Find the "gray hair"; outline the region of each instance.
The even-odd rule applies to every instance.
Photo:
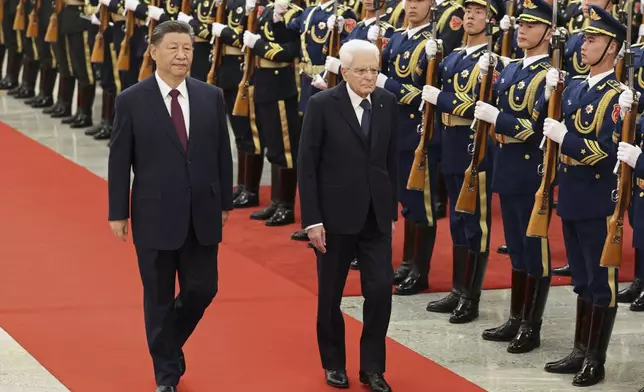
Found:
[[[173,33],[188,34],[194,41],[194,33],[192,27],[188,23],[181,21],[169,20],[159,24],[154,28],[150,41],[151,44],[157,46],[162,41],[166,34]]]
[[[341,46],[339,53],[339,58],[343,69],[349,69],[351,66],[353,61],[356,54],[370,54],[374,56],[377,62],[379,62],[380,55],[380,51],[378,50],[377,46],[368,41],[358,39],[354,39],[347,42]]]

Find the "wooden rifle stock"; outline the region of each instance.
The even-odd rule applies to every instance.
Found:
[[[150,52],[151,39],[154,30],[157,24],[157,20],[150,19],[148,27],[148,38],[147,47],[143,57],[138,77],[138,80],[141,81],[146,79],[152,75],[154,62],[151,57]],[[154,6],[158,6],[158,1],[154,0],[150,4]]]
[[[479,167],[485,158],[487,150],[487,145],[491,124],[483,121],[476,121],[474,142],[472,148],[473,152],[471,162],[465,172],[465,177],[455,206],[455,210],[462,213],[475,214],[478,195],[479,193]],[[482,79],[479,94],[479,100],[486,102],[491,102],[492,96],[492,87],[493,75],[495,71],[495,63],[491,57],[487,73]]]
[[[19,0],[17,5],[15,19],[14,17],[13,29],[17,31],[24,31],[25,29],[25,19],[24,0]]]
[[[0,25],[4,20],[4,4],[5,4],[4,0],[0,0]]]
[[[131,40],[134,30],[134,25],[135,19],[134,12],[128,10],[126,14],[125,27],[125,35],[121,44],[120,52],[118,57],[117,64],[117,69],[120,71],[129,71],[130,65],[130,58]]]
[[[507,32],[503,32],[503,35],[501,43],[501,56],[511,58],[512,52],[512,41],[515,37],[514,32],[515,32],[514,25],[515,20],[514,20],[516,4],[516,0],[509,0],[507,3],[507,14],[511,19],[510,26]]]
[[[45,36],[45,42],[50,43],[56,43],[58,38],[59,25],[58,18],[59,15],[62,10],[63,6],[63,0],[56,0],[54,9],[50,17],[47,30]]]
[[[624,61],[623,57],[619,58],[615,66],[615,72],[616,78],[618,81],[623,83],[625,75],[624,70],[625,66],[624,65]]]
[[[99,12],[100,25],[98,33],[96,35],[95,41],[92,52],[90,62],[98,64],[102,64],[104,61],[104,34],[108,26],[109,20],[109,11],[106,6],[101,5]]]
[[[39,23],[39,12],[41,4],[41,0],[36,0],[36,3],[34,7],[31,11],[29,15],[29,21],[26,34],[27,37],[32,38],[38,37],[39,29],[38,27]]]
[[[338,58],[340,56],[338,54],[341,46],[340,41],[341,36],[340,31],[344,26],[337,26],[337,20],[338,16],[337,11],[333,14],[336,15],[336,25],[331,33],[329,41],[329,47],[328,56],[330,56]],[[326,80],[328,88],[335,87],[338,83],[338,75],[332,72],[327,72],[327,80]],[[333,4],[337,4],[338,0]]]
[[[238,86],[238,90],[233,109],[233,115],[248,117],[250,109],[250,100],[249,91],[250,83],[254,70],[254,56],[251,48],[246,47],[244,57],[244,71],[243,76]],[[255,27],[257,15],[257,6],[249,12],[247,23],[247,30],[254,34],[256,30]]]
[[[182,0],[181,7],[181,12],[187,15],[191,15],[192,11],[192,9],[191,0]]]
[[[621,161],[620,168],[616,206],[613,214],[609,221],[607,234],[600,261],[600,265],[606,267],[613,267],[617,268],[621,267],[622,257],[622,248],[624,237],[624,218],[630,205],[633,183],[633,169],[627,164]],[[631,110],[625,116],[622,129],[622,141],[626,143],[633,144],[635,140],[636,116],[638,108],[638,104],[636,100],[632,106]]]
[[[221,63],[222,53],[222,42],[221,37],[214,38],[212,51],[213,59],[212,63],[211,68],[207,76],[207,83],[214,85],[218,84],[217,83],[216,72]],[[225,3],[222,1],[220,5],[218,6],[215,19],[215,23],[224,23],[225,15]]]

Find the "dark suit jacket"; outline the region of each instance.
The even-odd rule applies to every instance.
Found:
[[[358,234],[364,226],[371,202],[380,230],[384,233],[391,233],[391,222],[397,220],[398,156],[398,129],[397,104],[395,96],[380,87],[371,94],[372,112],[370,139],[366,138],[362,132],[348,94],[346,83],[342,82],[338,86],[312,96],[303,122],[298,159],[298,176],[302,223],[303,227],[323,222],[326,231],[338,234]]]
[[[109,221],[130,218],[130,168],[133,167],[132,204],[131,212],[133,237],[135,245],[150,249],[173,250],[182,246],[186,238],[191,220],[198,240],[203,245],[211,245],[220,242],[222,237],[221,216],[223,210],[232,210],[232,160],[223,94],[220,89],[192,78],[186,79],[190,109],[190,123],[188,149],[187,153],[182,147],[163,99],[154,75],[122,92],[116,99],[116,111],[112,137],[110,144],[108,181],[109,193]]]

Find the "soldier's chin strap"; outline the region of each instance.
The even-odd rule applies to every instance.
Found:
[[[537,44],[532,47],[531,47],[525,50],[532,50],[536,48],[542,44],[549,29],[550,28],[546,28],[541,38]]]
[[[590,66],[595,66],[601,62],[602,62],[610,46],[614,39],[613,37],[610,37],[610,39],[607,44],[601,56],[598,61],[593,64],[590,64]]]

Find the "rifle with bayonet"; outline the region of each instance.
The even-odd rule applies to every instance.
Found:
[[[126,11],[125,28],[125,35],[121,44],[120,50],[117,61],[117,69],[120,71],[129,71],[130,66],[131,48],[131,39],[134,33],[135,25],[135,16],[133,11],[128,10]]]
[[[100,23],[98,31],[96,35],[95,41],[91,55],[91,62],[97,64],[102,64],[104,61],[104,44],[104,35],[109,25],[110,17],[109,11],[105,5],[99,3],[99,19]]]
[[[600,261],[600,266],[617,268],[621,267],[624,235],[624,218],[629,207],[631,199],[633,182],[633,170],[627,163],[618,161],[614,171],[618,176],[617,189],[612,192],[613,199],[616,203],[614,212],[608,223],[608,231]],[[627,18],[627,31],[624,54],[624,65],[627,71],[628,79],[628,87],[633,92],[634,101],[630,109],[625,115],[622,126],[621,141],[630,144],[635,142],[636,127],[638,108],[637,92],[634,87],[634,55],[631,48],[632,31],[630,27],[632,23],[632,4],[628,3]]]
[[[238,86],[238,90],[233,109],[233,115],[238,116],[248,117],[250,112],[250,84],[255,67],[255,56],[252,52],[251,48],[245,47],[243,48],[244,56],[243,71],[243,76]],[[256,33],[257,5],[249,11],[246,29],[247,30],[252,33]]]
[[[513,57],[512,56],[512,43],[515,38],[515,30],[514,26],[515,22],[516,0],[507,0],[506,14],[510,17],[510,25],[508,31],[503,32],[503,35],[501,43],[501,56],[509,58]]]
[[[154,61],[151,57],[150,51],[151,41],[154,29],[156,28],[158,21],[150,18],[148,28],[148,38],[147,47],[143,57],[138,77],[138,80],[141,81],[146,79],[152,75],[154,67]],[[159,6],[159,0],[152,0],[150,3],[151,6]]]
[[[547,238],[551,213],[552,191],[557,169],[558,148],[557,144],[550,139],[544,136],[541,143],[542,148],[544,152],[543,157],[543,163],[538,166],[539,175],[542,177],[540,186],[535,195],[535,200],[528,225],[526,235],[530,237]],[[553,1],[553,17],[552,24],[553,28],[552,41],[552,65],[559,73],[559,81],[556,87],[552,92],[548,104],[548,117],[561,121],[562,117],[562,96],[564,88],[563,82],[564,78],[562,70],[565,39],[562,31],[557,27],[558,1]]]
[[[18,1],[15,18],[14,16],[13,30],[18,31],[24,31],[25,29],[25,17],[24,0],[18,0]]]
[[[331,56],[337,58],[339,57],[340,44],[341,40],[341,31],[344,26],[339,26],[338,19],[339,21],[338,12],[338,1],[340,0],[335,0],[333,4],[333,14],[335,17],[335,26],[331,32],[328,44],[328,56]],[[326,81],[328,88],[335,87],[338,83],[338,75],[332,72],[325,72],[326,76]]]
[[[39,13],[41,5],[41,0],[36,0],[35,4],[29,15],[28,19],[28,25],[26,33],[26,37],[30,38],[34,38],[38,37],[39,29]]]
[[[627,0],[623,0],[620,5],[618,0],[612,0],[613,4],[617,7],[619,4],[618,11],[618,17],[621,23],[627,26],[627,30],[631,30],[633,28],[627,23],[628,15],[628,11],[624,8],[628,5],[632,7],[632,3],[628,3]],[[617,61],[615,65],[615,71],[616,79],[621,82],[624,82],[625,71],[625,60],[624,55],[620,55],[622,56],[618,56]]]
[[[423,111],[422,119],[417,131],[421,136],[419,143],[414,153],[414,159],[408,180],[407,189],[411,190],[424,191],[426,184],[426,178],[428,146],[432,138],[435,127],[435,106],[428,102],[423,101],[418,111]],[[437,41],[438,48],[436,55],[428,60],[425,83],[427,85],[438,87],[438,76],[439,72],[438,67],[443,57],[442,45]],[[431,39],[437,40],[438,10],[436,6],[436,2],[432,0],[431,8],[430,15],[431,13],[432,34]]]
[[[56,43],[58,39],[58,27],[59,29],[58,19],[59,15],[62,10],[64,5],[62,0],[55,0],[54,9],[50,17],[44,40],[48,43]],[[3,2],[0,0],[0,4]]]
[[[212,52],[212,65],[210,70],[207,76],[207,80],[208,84],[217,85],[216,72],[219,67],[221,63],[223,50],[222,49],[223,42],[221,37],[217,37],[213,36],[211,43],[213,45]],[[217,8],[215,23],[223,24],[225,17],[225,5],[224,1],[221,1]]]
[[[464,174],[464,181],[459,194],[455,208],[456,211],[469,214],[475,214],[479,190],[479,168],[486,156],[488,141],[492,126],[488,122],[475,120],[471,126],[475,131],[473,143],[468,146],[468,151],[472,157],[470,164]],[[496,63],[499,60],[494,53],[493,48],[493,30],[494,24],[491,13],[491,0],[488,0],[486,7],[486,34],[488,39],[487,52],[489,55],[489,63],[487,72],[482,76],[478,100],[490,103],[492,99],[492,87]]]

